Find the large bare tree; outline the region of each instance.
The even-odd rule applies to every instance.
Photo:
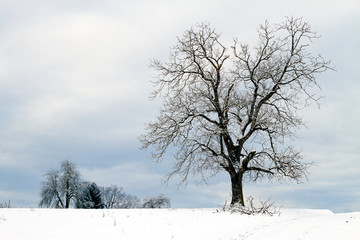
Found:
[[[229,172],[232,188],[232,204],[244,205],[243,186],[243,179],[255,181],[264,177],[283,179],[290,179],[300,182],[307,174],[307,169],[311,164],[302,160],[300,152],[291,146],[291,141],[297,128],[303,124],[301,117],[297,115],[298,106],[305,106],[309,99],[317,103],[317,99],[312,93],[312,88],[317,86],[316,75],[330,68],[329,63],[320,56],[311,54],[308,48],[313,39],[319,37],[311,29],[309,24],[300,19],[288,18],[283,22],[272,26],[266,22],[258,28],[258,43],[254,47],[234,41],[233,47],[227,48],[220,41],[220,36],[209,24],[204,23],[187,30],[172,49],[169,61],[165,62],[154,60],[151,65],[159,74],[155,81],[154,98],[163,97],[163,107],[156,121],[147,124],[146,133],[140,137],[144,149],[151,147],[154,159],[161,161],[168,152],[176,151],[174,167],[166,179],[176,174],[182,175],[182,181],[186,181],[189,173],[200,174],[204,179],[221,171]]]

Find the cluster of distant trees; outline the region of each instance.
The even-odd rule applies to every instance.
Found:
[[[10,206],[10,199],[8,202],[0,203],[0,208],[10,208],[11,204]]]
[[[77,208],[97,209],[102,208],[168,208],[171,206],[170,199],[162,195],[151,197],[141,200],[138,197],[125,193],[122,188],[116,185],[112,185],[108,187],[100,187],[95,183],[82,180],[79,172],[71,161],[66,160],[61,162],[60,169],[56,170],[50,170],[44,175],[45,179],[42,183],[41,194],[40,192],[41,199],[39,205],[40,207],[61,208],[68,208],[72,207]]]

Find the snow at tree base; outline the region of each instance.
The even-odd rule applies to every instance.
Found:
[[[335,214],[328,210],[282,209],[281,214],[272,216],[264,215],[250,215],[232,214],[228,212],[216,212],[216,209],[112,209],[14,209],[0,209],[0,233],[1,239],[8,240],[59,240],[67,239],[71,240],[108,239],[152,239],[159,240],[180,239],[187,240],[195,239],[200,240],[204,239],[209,240],[246,239],[307,240],[329,240],[333,239],[352,240],[360,240],[360,212]]]

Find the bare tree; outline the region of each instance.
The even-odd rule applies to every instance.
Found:
[[[76,202],[76,198],[80,184],[80,175],[76,168],[74,164],[67,160],[66,160],[61,163],[60,170],[51,170],[45,174],[45,179],[42,184],[42,187],[40,195],[41,196],[40,207],[70,208],[71,201]]]
[[[41,200],[39,206],[42,207],[47,207],[64,208],[65,206],[64,204],[62,195],[59,184],[60,180],[59,179],[59,171],[55,170],[50,171],[44,175],[46,179],[46,180],[42,182],[42,187],[40,195],[41,196]]]
[[[136,196],[124,193],[123,197],[119,199],[119,200],[115,206],[114,208],[120,208],[129,209],[136,208],[140,208],[140,199]]]
[[[116,185],[112,185],[109,187],[102,187],[100,188],[102,193],[103,199],[105,206],[105,208],[127,208],[125,209],[134,208],[138,208],[142,205],[140,205],[140,199],[135,196],[123,192],[123,188]]]
[[[119,200],[120,199],[123,197],[124,193],[122,192],[122,188],[115,185],[111,185],[110,187],[101,187],[100,189],[102,193],[103,199],[105,206],[105,208],[114,208]]]
[[[162,195],[160,195],[156,197],[151,197],[144,199],[144,201],[142,205],[142,208],[170,208],[171,206],[170,199],[161,194]]]
[[[0,208],[10,208],[11,207],[10,200],[8,202],[0,203]]]
[[[310,100],[317,102],[318,98],[310,92],[314,86],[318,86],[315,76],[329,68],[330,63],[319,56],[312,55],[308,50],[309,44],[318,37],[302,19],[287,18],[283,23],[271,26],[266,22],[258,28],[259,43],[253,48],[246,44],[241,44],[235,41],[233,46],[226,48],[220,41],[220,35],[208,24],[202,24],[186,31],[173,48],[168,62],[153,61],[152,66],[159,74],[155,81],[155,90],[152,97],[163,97],[163,107],[156,121],[147,124],[146,133],[140,137],[144,149],[151,148],[154,159],[161,162],[166,153],[176,150],[174,167],[165,180],[167,181],[175,174],[181,174],[184,183],[190,173],[200,174],[203,180],[221,171],[229,172],[232,188],[232,203],[244,205],[243,186],[243,179],[256,181],[264,177],[275,178],[279,180],[291,179],[300,182],[307,174],[307,169],[311,164],[301,160],[300,152],[290,145],[296,129],[303,124],[301,117],[297,115],[298,108]]]

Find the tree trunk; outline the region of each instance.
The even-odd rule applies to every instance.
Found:
[[[65,208],[69,208],[70,206],[70,197],[68,191],[66,194],[66,201]]]
[[[245,205],[244,200],[242,183],[243,179],[243,174],[242,174],[236,173],[238,174],[233,174],[231,177],[232,195],[231,205],[237,204],[241,204],[243,206]]]
[[[68,179],[66,182],[66,197],[65,195],[66,200],[64,201],[66,201],[65,208],[69,208],[70,206],[70,192],[69,194],[70,188],[69,190],[70,186],[69,181]]]

